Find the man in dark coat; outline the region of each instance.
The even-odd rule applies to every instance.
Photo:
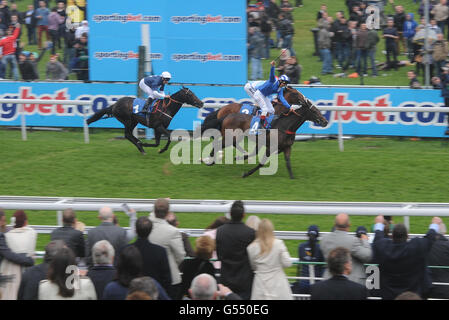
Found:
[[[412,291],[425,298],[431,286],[431,281],[427,269],[427,257],[435,241],[436,235],[439,230],[439,226],[443,221],[437,217],[433,218],[426,236],[422,238],[417,238],[407,241],[408,237],[407,229],[404,224],[396,224],[393,230],[392,239],[385,238],[383,230],[384,226],[384,219],[382,215],[375,218],[375,237],[372,245],[373,253],[373,263],[379,264],[380,274],[380,288],[379,293],[382,299],[389,300],[395,299],[400,294],[407,291]]]
[[[143,261],[143,274],[153,278],[161,284],[168,293],[172,282],[170,269],[167,254],[165,248],[150,242],[149,238],[152,228],[152,222],[146,217],[139,217],[136,222],[136,231],[138,238],[133,244],[141,253]]]
[[[311,300],[367,300],[367,291],[366,287],[358,283],[351,281],[346,277],[352,272],[352,260],[350,252],[347,248],[337,247],[330,252],[327,258],[329,271],[332,275],[331,278],[317,283],[311,286]]]
[[[243,299],[250,300],[252,284],[254,275],[249,262],[246,248],[255,238],[255,230],[245,225],[242,221],[244,214],[244,207],[242,201],[235,201],[231,208],[231,221],[221,226],[217,229],[216,242],[216,249],[218,258],[221,262],[221,277],[219,282],[228,287]]]
[[[446,232],[446,227],[443,223],[440,227],[439,233],[437,234],[435,243],[433,245],[428,257],[428,266],[442,266],[446,267],[449,266],[449,241],[444,235]],[[449,269],[443,268],[429,268],[430,273],[432,281],[433,282],[449,283]],[[449,299],[449,286],[445,285],[433,285],[429,294],[429,297],[432,298]]]
[[[48,268],[50,263],[58,251],[60,249],[66,247],[65,243],[61,240],[54,240],[47,244],[45,248],[45,253],[43,262],[40,264],[27,269],[22,276],[22,277],[17,296],[18,300],[38,300],[38,296],[39,284],[41,280],[47,279]]]
[[[84,236],[82,232],[74,228],[76,221],[76,217],[75,212],[71,209],[67,209],[63,211],[62,221],[64,226],[54,230],[51,235],[51,240],[63,240],[68,247],[74,251],[76,257],[85,257],[85,243]]]

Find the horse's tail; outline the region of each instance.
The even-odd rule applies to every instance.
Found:
[[[215,111],[210,113],[205,119],[201,127],[201,133],[204,133],[205,130],[213,128],[220,130],[221,124],[221,123],[217,117],[219,110],[219,109]]]
[[[101,119],[104,115],[109,115],[107,116],[112,117],[112,108],[115,104],[112,105],[106,108],[100,110],[90,117],[86,121],[88,125],[96,121]]]

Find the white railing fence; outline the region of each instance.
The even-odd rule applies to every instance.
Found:
[[[340,151],[344,151],[343,138],[343,126],[341,112],[349,111],[380,112],[427,112],[448,113],[448,108],[440,107],[368,107],[340,106],[335,105],[331,106],[317,106],[318,109],[322,111],[336,111],[338,126],[338,142]],[[28,104],[62,105],[81,105],[86,106],[83,110],[83,121],[84,137],[85,143],[89,143],[89,130],[86,121],[86,116],[90,115],[91,113],[90,109],[92,102],[84,100],[55,100],[33,99],[0,99],[0,103],[15,103],[20,105],[21,124],[22,140],[27,140],[26,127],[26,116],[23,105]],[[204,104],[204,107],[219,108],[227,104],[213,103]],[[110,103],[114,103],[116,101],[109,101]],[[191,107],[193,106],[185,105],[187,107]]]

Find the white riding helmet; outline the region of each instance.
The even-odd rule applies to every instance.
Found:
[[[171,74],[169,72],[165,71],[163,72],[162,72],[161,76],[163,79],[167,79],[170,80],[171,78]]]
[[[283,81],[284,82],[289,83],[290,81],[289,77],[286,75],[281,75],[279,79],[279,81]]]

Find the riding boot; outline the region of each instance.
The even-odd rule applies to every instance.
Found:
[[[153,98],[149,97],[146,102],[142,110],[146,117],[146,122],[148,127],[149,125],[150,112],[148,112],[148,111],[151,105],[154,100]]]

